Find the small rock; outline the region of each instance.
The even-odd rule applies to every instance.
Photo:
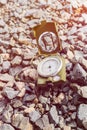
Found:
[[[56,128],[53,130],[61,130],[61,128]]]
[[[75,106],[76,105],[81,104],[80,100],[81,96],[80,95],[76,93],[73,98],[73,102]]]
[[[43,115],[43,117],[39,119],[35,122],[36,126],[37,126],[41,129],[44,129],[42,128],[49,125],[49,120],[47,115]]]
[[[65,96],[61,103],[63,105],[67,105],[69,98],[68,96]]]
[[[3,71],[5,72],[9,70],[11,65],[9,61],[4,61],[2,65]]]
[[[76,118],[76,112],[73,112],[71,116],[71,117],[74,121]]]
[[[4,122],[0,121],[0,128],[1,126],[3,123]]]
[[[24,66],[29,66],[30,65],[30,61],[26,60],[28,61],[24,60],[22,62],[23,67]]]
[[[87,86],[83,86],[79,88],[81,89],[78,90],[78,92],[82,97],[87,99]]]
[[[16,33],[17,33],[17,28],[13,27],[10,32],[11,34]]]
[[[0,56],[0,66],[3,62],[3,59],[1,55]]]
[[[33,62],[33,65],[37,67],[39,63],[39,59],[35,59]]]
[[[30,17],[31,16],[39,10],[36,9],[30,9],[25,13],[25,17]]]
[[[7,105],[3,113],[2,120],[7,123],[11,123],[11,117],[13,113],[13,108],[9,105]]]
[[[83,69],[81,65],[77,63],[74,67],[73,69],[72,76],[72,80],[73,80],[79,83],[79,84],[82,83],[83,84],[85,79],[86,79],[87,74],[85,70]]]
[[[27,117],[23,117],[21,121],[19,126],[17,127],[21,130],[33,130],[33,126],[29,123],[29,118]]]
[[[21,89],[25,88],[25,83],[20,81],[16,82],[15,83],[15,84],[17,88],[17,89],[21,91]]]
[[[12,100],[12,105],[14,108],[18,108],[22,106],[22,102],[20,100],[14,99],[16,100]]]
[[[49,125],[43,128],[43,130],[54,130],[54,125],[53,124],[49,124]]]
[[[77,32],[77,27],[73,26],[71,29],[71,30],[68,31],[68,35],[71,35]]]
[[[68,104],[68,109],[71,111],[76,111],[76,106],[70,104],[69,106]]]
[[[7,0],[0,0],[0,4],[4,4],[2,5],[7,4]]]
[[[0,100],[3,99],[2,93],[0,91]]]
[[[4,125],[3,123],[0,127],[0,130],[16,130],[9,124],[4,123]]]
[[[68,87],[70,86],[67,86],[62,89],[64,93],[68,92],[70,88]]]
[[[46,104],[48,99],[45,97],[41,95],[39,96],[39,100],[42,104]]]
[[[6,102],[2,100],[1,102],[0,100],[0,113],[1,115],[3,111],[6,106]]]
[[[25,102],[29,102],[33,101],[36,97],[36,95],[34,94],[25,94],[24,99]]]
[[[3,94],[9,99],[13,99],[14,98],[18,95],[19,91],[15,90],[14,89],[9,87],[5,87],[3,90]]]
[[[30,45],[31,47],[30,40],[30,39],[25,38],[21,36],[20,36],[18,40],[20,44]]]
[[[50,90],[48,90],[44,92],[44,96],[48,98],[49,96],[50,98],[51,92],[50,94]]]
[[[73,123],[71,121],[71,117],[67,117],[66,120],[67,124]]]
[[[38,104],[39,101],[37,97],[36,97],[33,102],[36,104]]]
[[[16,127],[17,129],[24,130],[33,130],[33,128],[31,124],[29,122],[29,118],[27,117],[25,117],[21,114],[14,114],[12,118],[12,125]]]
[[[83,128],[81,128],[77,127],[77,130],[83,130]]]
[[[1,19],[0,22],[0,27],[4,27],[5,25],[5,23],[3,19]],[[4,0],[0,0],[0,2],[2,1]]]
[[[17,96],[19,97],[23,97],[25,95],[26,89],[24,88],[22,88]]]
[[[23,59],[26,60],[32,60],[30,59],[34,58],[35,54],[31,51],[30,52],[26,53],[28,52],[24,53],[24,55]]]
[[[18,55],[22,55],[22,50],[19,48],[12,48],[12,53]]]
[[[48,111],[50,110],[50,108],[48,104],[46,104],[46,106],[45,110]]]
[[[87,72],[87,60],[83,58],[79,58],[81,59],[78,61],[83,67]]]
[[[61,128],[63,128],[65,124],[64,118],[61,116],[59,116],[59,121],[58,126]]]
[[[37,111],[36,110],[30,113],[29,114],[30,121],[35,122],[41,117],[41,114]]]
[[[24,28],[21,26],[22,27],[18,27],[17,30],[18,33],[24,32]],[[16,13],[18,17],[20,17],[18,13]],[[20,7],[20,9],[21,9],[21,8]]]
[[[22,61],[22,58],[19,56],[15,56],[15,57],[11,62],[12,66],[20,65]]]
[[[48,115],[43,115],[42,119],[43,121],[44,126],[48,125],[49,124],[49,120]]]
[[[77,128],[77,124],[76,121],[71,121],[68,123],[66,124],[73,129],[76,129]]]
[[[52,106],[49,112],[49,118],[50,122],[54,123],[53,122],[55,123],[53,124],[58,124],[59,122],[59,118],[58,113],[56,107],[57,106]]]
[[[75,58],[78,62],[80,58],[83,58],[83,52],[79,50],[80,51],[75,50],[74,52],[75,56]]]
[[[25,108],[24,112],[26,113],[30,113],[36,110],[35,109],[34,107],[29,107],[31,108]]]
[[[33,28],[39,24],[39,20],[37,19],[33,19],[29,21],[28,21],[27,25],[28,24],[30,28]]]
[[[80,85],[79,85],[75,83],[71,83],[70,86],[76,93],[80,88]]]
[[[11,67],[9,71],[9,73],[13,76],[14,76],[19,73],[21,72],[22,68],[21,66],[17,66],[15,67]]]
[[[44,125],[42,119],[41,118],[39,119],[35,122],[35,125],[39,127],[41,129],[43,129]]]
[[[86,24],[87,22],[87,14],[86,13],[82,13],[82,17],[84,20]]]
[[[78,39],[82,41],[86,38],[85,34],[81,32],[79,32],[78,35]]]
[[[60,36],[60,38],[62,41],[66,41],[67,40],[67,36]]]
[[[0,40],[0,44],[4,46],[5,49],[9,48],[10,43],[9,42],[9,41]],[[5,33],[7,32],[5,30],[0,28],[0,32]],[[7,55],[9,53],[4,53]],[[4,54],[3,53],[3,55],[4,55]]]
[[[39,103],[38,102],[37,107],[42,114],[43,111],[43,104]]]
[[[84,22],[84,18],[83,17],[79,17],[78,21],[82,23]]]
[[[83,56],[87,61],[87,54],[84,54]]]
[[[32,89],[35,89],[35,84],[33,83],[29,83],[29,87]]]
[[[23,72],[23,76],[26,77],[24,78],[28,80],[30,78],[35,81],[37,80],[38,76],[37,70],[33,68],[29,68],[27,69]]]
[[[69,60],[72,60],[74,57],[74,55],[72,51],[68,50],[67,52],[67,56]]]
[[[21,114],[14,114],[12,117],[12,125],[16,127],[17,128],[18,128],[24,116]]]
[[[65,19],[63,20],[68,20],[70,18],[71,14],[63,10],[61,12],[60,10],[61,17]]]
[[[3,74],[0,74],[0,80],[5,82],[9,82],[10,81],[14,82],[14,77],[10,75],[7,73]]]
[[[18,0],[18,3],[21,5],[26,5],[28,2],[28,0],[23,1],[25,0]]]
[[[6,83],[4,87],[8,87],[12,88],[14,86],[14,82],[12,81],[10,81]]]
[[[62,105],[61,109],[63,114],[68,113],[68,111],[67,108],[68,110],[67,106],[63,105]]]
[[[87,46],[83,47],[83,53],[86,54],[87,54]]]
[[[84,119],[82,123],[85,129],[87,129],[87,118],[85,119]]]
[[[2,90],[6,84],[7,83],[5,83],[1,81],[0,82],[0,90]]]
[[[64,126],[63,130],[71,130],[71,127],[69,126]]]
[[[80,105],[77,112],[77,120],[78,126],[82,127],[81,126],[83,125],[84,127],[84,123],[86,119],[87,121],[87,104],[80,104]],[[87,130],[87,127],[86,128]]]
[[[60,93],[57,98],[56,96],[54,99],[54,104],[59,104],[57,103],[61,104],[63,99],[65,98],[65,97],[64,93]]]
[[[2,34],[6,33],[4,29],[5,28],[0,28],[0,34]]]
[[[6,53],[2,53],[4,54],[0,54],[3,60],[9,60],[10,58],[10,54]]]
[[[57,2],[57,6],[56,4],[58,10],[64,9],[63,8],[63,6],[61,2],[57,1],[54,2]]]

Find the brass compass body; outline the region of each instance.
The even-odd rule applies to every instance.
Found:
[[[59,53],[62,49],[59,38],[56,28],[56,26],[54,22],[48,22],[44,21],[40,23],[42,24],[37,26],[34,28],[34,33],[37,41],[39,52],[42,55],[46,57],[40,61],[37,68],[38,73],[39,77],[38,75],[38,79],[37,83],[39,87],[40,86],[46,85],[47,82],[58,83],[60,81],[65,81],[66,79],[65,62],[64,58],[62,56],[61,57]]]

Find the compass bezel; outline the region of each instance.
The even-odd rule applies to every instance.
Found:
[[[60,71],[62,67],[62,60],[60,58],[52,57],[48,57],[44,59],[38,64],[37,70],[39,75],[46,78],[47,77],[52,77],[58,74],[59,70]],[[43,64],[48,61],[50,60],[53,60],[56,61],[58,66],[56,72],[55,72],[51,74],[44,72],[44,74],[42,70]],[[53,62],[54,61],[52,61],[52,62]]]

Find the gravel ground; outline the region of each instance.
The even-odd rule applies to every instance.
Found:
[[[4,0],[0,0],[0,130],[87,130],[87,36],[87,0],[61,0]],[[46,87],[48,88],[37,90],[37,82],[38,76],[37,67],[39,60],[43,58],[38,53],[37,43],[33,33],[33,28],[41,23],[42,20],[56,22],[56,26],[63,49],[62,48],[61,55],[65,58],[66,64],[66,72],[67,80],[65,83],[58,86]]]

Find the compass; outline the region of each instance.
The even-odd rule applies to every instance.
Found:
[[[62,60],[54,57],[48,57],[44,59],[39,63],[39,64],[37,69],[40,76],[44,77],[48,77],[52,76],[52,77],[57,75],[57,73],[61,70],[62,66]]]
[[[61,52],[62,48],[59,38],[58,33],[56,28],[56,24],[54,22],[50,22],[42,21],[40,25],[36,26],[34,29],[34,35],[36,38],[37,43],[39,52],[39,54],[44,56],[44,58],[40,60],[38,66],[37,65],[38,77],[37,83],[38,87],[48,86],[46,85],[50,82],[54,84],[56,84],[60,82],[61,81],[65,81],[66,79],[65,61],[63,57],[60,54],[60,50]]]

